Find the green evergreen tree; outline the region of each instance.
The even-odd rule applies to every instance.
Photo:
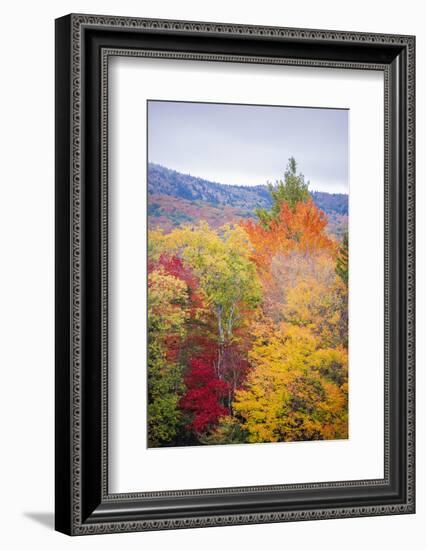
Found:
[[[284,176],[284,181],[280,180],[274,185],[268,182],[268,186],[273,203],[269,211],[263,208],[259,208],[255,210],[257,216],[264,227],[269,227],[270,222],[278,217],[283,203],[285,203],[293,210],[298,202],[306,202],[310,196],[308,188],[310,182],[306,182],[302,173],[297,174],[297,164],[294,157],[290,157]]]
[[[336,273],[342,280],[347,286],[348,284],[349,261],[348,252],[348,232],[344,232],[343,239],[339,251],[337,258],[336,265]]]

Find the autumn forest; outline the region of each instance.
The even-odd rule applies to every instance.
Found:
[[[199,210],[198,220],[180,220],[161,225],[156,222],[155,212],[149,209],[148,262],[148,447],[158,447],[344,439],[348,437],[348,249],[347,224],[331,219],[315,202],[294,158],[290,158],[282,179],[262,189],[265,196],[249,214],[237,216],[223,208],[214,224]]]

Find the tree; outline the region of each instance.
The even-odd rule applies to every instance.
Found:
[[[348,232],[346,231],[343,236],[342,242],[340,246],[336,262],[336,272],[338,276],[342,279],[346,286],[348,285],[349,267],[349,262],[348,239]]]
[[[319,339],[321,345],[332,347],[342,346],[347,347],[348,343],[348,315],[347,308],[348,296],[347,287],[335,273],[331,262],[325,263],[317,262],[317,271],[296,279],[293,285],[286,290],[282,311],[282,316],[284,320],[296,326],[309,328]]]
[[[185,265],[189,266],[197,278],[206,304],[215,319],[215,336],[218,346],[218,354],[214,365],[218,379],[224,379],[232,364],[224,361],[227,348],[236,342],[236,329],[244,325],[260,303],[261,297],[261,288],[255,266],[250,258],[250,243],[244,230],[240,227],[225,226],[220,234],[210,228],[206,223],[201,222],[196,226],[188,226],[177,229],[166,235],[162,245],[180,257]]]
[[[182,372],[180,365],[167,360],[165,351],[158,341],[151,337],[148,344],[148,447],[155,447],[163,446],[172,443],[183,423],[183,419],[178,406],[180,397],[184,390]]]
[[[188,267],[184,266],[180,258],[164,253],[152,255],[148,263],[148,433],[150,446],[160,446],[171,444],[179,437],[186,421],[180,409],[179,402],[185,391],[184,376],[188,354],[198,334],[205,311],[204,298],[199,286],[198,279]]]
[[[236,392],[234,408],[243,420],[242,428],[248,431],[248,442],[271,442],[347,438],[348,430],[347,403],[347,351],[343,348],[321,348],[318,339],[309,329],[282,323],[277,327],[268,327],[267,323],[262,323],[256,330],[257,338],[249,355],[253,368],[247,377],[246,386]]]
[[[178,406],[179,399],[184,390],[182,368],[175,360],[175,353],[170,353],[170,347],[165,345],[168,338],[177,345],[185,337],[185,322],[188,316],[187,307],[188,299],[186,286],[184,282],[167,273],[162,265],[150,272],[148,276],[148,442],[150,447],[157,447],[171,442],[176,435],[182,421]]]
[[[327,224],[327,216],[317,208],[311,198],[305,202],[297,202],[293,210],[286,203],[282,203],[281,208],[277,216],[271,220],[268,227],[250,220],[241,223],[249,238],[252,246],[251,256],[261,272],[270,272],[271,263],[276,254],[288,255],[293,252],[299,252],[306,256],[310,254],[317,254],[321,252],[327,252],[335,255],[336,244],[325,231]]]
[[[190,268],[184,265],[181,259],[174,255],[162,253],[156,262],[149,261],[148,266],[148,273],[162,268],[168,275],[172,276],[186,284],[187,302],[189,317],[187,315],[187,321],[199,317],[204,312],[205,308],[203,301],[204,298],[201,290],[199,286],[199,281]]]
[[[192,414],[192,419],[188,426],[198,434],[205,432],[215,425],[221,416],[229,414],[228,409],[222,404],[223,400],[227,394],[228,388],[226,382],[217,378],[213,365],[214,361],[214,357],[205,350],[203,354],[190,360],[189,365],[189,370],[185,377],[185,385],[187,390],[180,402],[180,407],[184,410]]]
[[[280,180],[274,185],[268,182],[268,187],[273,201],[271,209],[269,211],[265,209],[261,208],[255,210],[262,226],[266,228],[270,225],[271,221],[276,220],[280,213],[283,204],[287,204],[291,211],[295,209],[297,203],[301,202],[305,202],[311,197],[308,190],[309,182],[305,182],[303,174],[297,175],[297,164],[294,157],[290,157],[284,176],[284,181]]]
[[[247,443],[249,434],[244,426],[241,418],[234,416],[227,415],[219,418],[217,425],[213,430],[205,434],[201,434],[199,438],[202,443],[208,445],[231,444]]]

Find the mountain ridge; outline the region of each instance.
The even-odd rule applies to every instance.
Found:
[[[148,193],[150,197],[148,203],[149,223],[150,227],[158,226],[169,231],[183,222],[195,222],[199,219],[206,219],[212,226],[217,227],[234,220],[256,217],[255,208],[270,208],[272,204],[270,193],[267,185],[246,186],[223,184],[187,174],[182,173],[155,163],[148,163]],[[317,207],[325,212],[329,220],[330,232],[340,237],[347,228],[348,210],[348,195],[341,193],[332,193],[313,191],[311,195]]]
[[[236,207],[253,207],[254,201],[256,207],[270,207],[272,203],[267,185],[245,186],[221,183],[182,173],[155,163],[148,163],[148,193],[153,194],[160,194],[173,196],[189,200],[203,200],[211,204],[221,204]],[[326,213],[333,211],[343,215],[348,214],[348,195],[343,193],[331,193],[319,191],[310,192],[315,203]]]

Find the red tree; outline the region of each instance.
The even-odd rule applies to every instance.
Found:
[[[190,268],[185,266],[180,258],[174,255],[170,256],[166,254],[162,254],[156,262],[150,261],[148,264],[148,273],[159,270],[184,282],[188,293],[188,303],[189,323],[195,318],[197,310],[204,307],[203,298],[199,290],[199,285],[198,278],[195,276]],[[169,335],[165,337],[165,343],[167,351],[167,359],[171,361],[175,361],[182,350],[183,345],[181,339],[175,335]]]
[[[148,264],[148,273],[159,270],[186,283],[188,297],[189,329],[185,341],[174,335],[165,336],[166,354],[168,360],[175,362],[179,356],[182,362],[187,364],[186,374],[184,380],[187,389],[179,404],[179,408],[191,415],[191,421],[188,428],[199,434],[203,433],[216,424],[221,416],[232,414],[230,409],[235,391],[245,379],[249,367],[243,345],[230,344],[222,350],[222,369],[218,372],[218,343],[211,337],[205,337],[205,332],[214,321],[207,309],[203,313],[203,321],[200,320],[197,311],[204,308],[203,296],[199,288],[199,281],[190,268],[185,265],[180,258],[174,255],[162,254],[158,260]]]
[[[192,413],[192,420],[188,427],[198,433],[202,433],[212,426],[217,423],[220,417],[229,414],[229,409],[223,405],[223,401],[228,393],[228,383],[218,378],[214,368],[214,349],[208,349],[206,345],[203,353],[189,360],[188,371],[184,379],[187,391],[180,402],[181,409],[186,411]],[[214,345],[210,345],[209,348],[214,348]]]
[[[154,270],[162,268],[168,275],[171,275],[185,282],[187,286],[189,302],[190,303],[191,313],[195,313],[195,309],[203,307],[203,298],[199,291],[199,282],[197,278],[189,267],[185,266],[180,258],[174,255],[170,256],[166,254],[162,254],[157,262],[149,262],[148,267],[148,273]]]

